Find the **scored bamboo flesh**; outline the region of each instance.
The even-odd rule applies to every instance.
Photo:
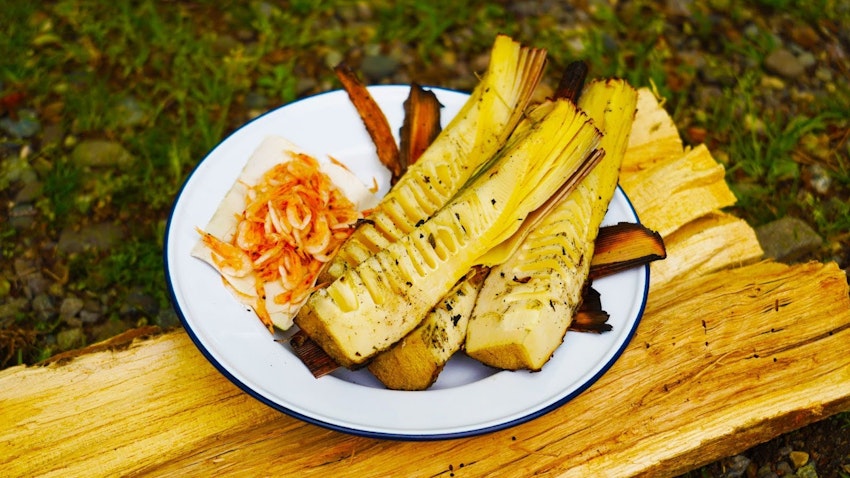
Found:
[[[486,170],[476,176],[446,205],[412,231],[347,271],[327,287],[314,292],[295,318],[295,323],[328,353],[341,366],[357,368],[399,340],[416,327],[426,314],[486,252],[515,233],[526,216],[545,202],[562,185],[564,177],[569,177],[588,163],[599,142],[600,133],[571,102],[563,100],[535,107],[519,124],[504,148],[495,156]]]
[[[488,70],[458,113],[383,198],[365,221],[354,232],[319,276],[319,282],[328,283],[342,276],[345,271],[352,268],[414,229],[419,222],[427,219],[445,204],[501,148],[519,121],[541,78],[546,56],[545,50],[525,47],[503,35],[498,35],[493,45]]]
[[[431,310],[417,327],[389,349],[377,355],[368,365],[369,371],[388,388],[396,390],[425,390],[435,382],[444,366],[453,355],[463,347],[468,322],[481,286],[487,273],[486,268],[476,268],[471,271]]]
[[[561,343],[581,302],[582,291],[586,283],[598,230],[616,188],[620,167],[635,114],[636,91],[623,80],[593,81],[579,97],[579,106],[604,133],[600,146],[606,153],[602,161],[530,231],[506,261],[492,269],[481,290],[468,327],[465,349],[469,356],[495,368],[540,370]]]

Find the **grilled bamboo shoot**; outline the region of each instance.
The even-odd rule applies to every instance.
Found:
[[[529,233],[505,263],[493,268],[480,293],[469,325],[465,347],[468,355],[494,367],[513,370],[520,369],[540,370],[561,342],[580,304],[594,250],[594,243],[599,227],[616,188],[620,166],[635,112],[636,91],[621,79],[592,82],[580,97],[579,104],[604,132],[602,148],[607,152],[601,163]]]
[[[449,203],[430,218],[353,268],[347,270],[326,288],[315,291],[295,319],[296,324],[342,366],[356,368],[403,337],[417,326],[425,315],[488,250],[511,236],[529,213],[536,209],[559,188],[564,178],[573,174],[589,157],[598,144],[600,134],[584,114],[571,103],[563,100],[538,106],[523,119],[505,146],[484,171],[478,173]]]
[[[475,268],[453,288],[414,330],[388,350],[377,355],[368,366],[369,371],[390,389],[405,390],[424,390],[432,385],[451,356],[461,348],[464,342],[468,321],[473,309],[479,289],[486,275],[486,268]]]
[[[503,145],[522,116],[542,75],[546,54],[544,50],[523,47],[506,36],[499,34],[493,45],[489,68],[460,111],[386,195],[365,222],[353,233],[319,277],[319,281],[328,283],[340,277],[348,270],[408,233],[446,204],[458,191]]]

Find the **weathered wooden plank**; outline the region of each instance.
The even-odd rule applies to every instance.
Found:
[[[673,474],[737,451],[850,407],[850,360],[845,351],[850,335],[850,300],[844,275],[834,264],[785,265],[760,263],[737,270],[728,270],[676,283],[654,293],[634,340],[609,372],[587,391],[563,407],[537,420],[508,430],[469,439],[420,443],[383,441],[350,436],[309,425],[276,412],[241,392],[208,364],[184,333],[176,332],[137,342],[126,350],[83,355],[64,365],[7,369],[0,376],[0,467],[12,476],[64,476],[84,474],[219,474],[230,472],[289,474],[330,474],[432,476],[453,471],[456,476],[480,476],[504,471],[512,474],[555,473],[569,476]]]

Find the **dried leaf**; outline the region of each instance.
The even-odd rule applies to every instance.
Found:
[[[414,163],[433,141],[441,131],[440,118],[440,111],[442,107],[433,91],[423,89],[420,85],[413,83],[410,89],[410,93],[404,104],[404,120],[400,132],[400,144],[399,159],[402,175],[408,167]]]
[[[375,146],[378,157],[381,163],[390,170],[393,184],[401,175],[402,169],[399,159],[399,150],[391,131],[389,123],[383,112],[366,87],[347,64],[341,63],[334,68],[335,73],[342,84],[363,122]]]

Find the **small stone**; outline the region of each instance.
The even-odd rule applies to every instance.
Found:
[[[619,52],[619,45],[615,37],[607,33],[602,33],[602,42],[603,48],[606,53],[613,54]]]
[[[0,325],[4,325],[7,320],[13,320],[26,312],[30,302],[25,298],[19,297],[3,301],[0,305]]]
[[[106,322],[94,328],[93,333],[95,342],[100,342],[111,338],[124,332],[131,327],[123,321],[119,320],[107,320]]]
[[[360,68],[364,76],[370,80],[376,82],[391,76],[399,68],[399,61],[394,58],[384,55],[371,55],[363,58],[362,63]]]
[[[802,257],[818,248],[823,244],[823,240],[808,224],[797,218],[787,216],[756,228],[756,234],[766,257],[781,261],[789,262]]]
[[[770,465],[763,465],[757,470],[756,474],[756,478],[778,478],[778,476],[772,469]]]
[[[41,129],[41,125],[35,112],[28,109],[20,109],[17,113],[17,120],[10,117],[3,117],[0,121],[0,128],[9,135],[16,138],[29,138],[37,134]]]
[[[264,110],[268,108],[269,102],[269,98],[261,93],[251,91],[253,92],[248,92],[245,96],[244,104],[247,109],[251,109]]]
[[[793,41],[804,48],[815,48],[821,41],[819,36],[815,29],[808,25],[796,25],[791,29],[790,34]]]
[[[41,133],[41,143],[45,146],[57,146],[61,144],[65,136],[65,132],[62,128],[62,124],[50,124],[44,127],[44,132]]]
[[[806,167],[806,179],[810,186],[817,192],[822,195],[827,195],[831,189],[832,183],[832,177],[829,172],[821,165],[816,163]]]
[[[45,122],[51,125],[44,127],[44,134],[48,132],[48,127],[50,126],[62,128],[58,123],[61,123],[65,112],[65,103],[62,101],[52,101],[45,104],[44,106],[40,108],[41,116]],[[45,141],[44,136],[41,141]]]
[[[69,228],[64,229],[60,234],[59,240],[57,246],[57,250],[66,254],[83,252],[89,250],[106,250],[112,247],[122,238],[123,234],[119,227],[110,223],[100,223],[87,226],[77,231]]]
[[[329,67],[329,68],[333,68],[337,66],[344,58],[343,53],[335,49],[331,49],[325,54],[324,61],[325,65]]]
[[[805,452],[799,451],[792,451],[789,455],[789,459],[790,459],[794,468],[797,469],[801,467],[806,464],[809,460],[809,454]]]
[[[74,148],[71,157],[76,165],[86,167],[127,167],[133,164],[136,159],[119,143],[114,141],[100,140],[87,140],[79,142]]]
[[[17,193],[14,200],[17,203],[27,203],[32,202],[42,196],[43,190],[43,185],[40,181],[34,180],[25,182],[21,188]]]
[[[789,463],[785,461],[780,461],[776,466],[776,471],[777,475],[782,476],[792,476],[794,473],[793,469]]]
[[[785,89],[786,85],[784,81],[778,77],[769,75],[766,75],[761,78],[761,86],[765,88],[780,91]]]
[[[51,297],[44,293],[42,293],[37,295],[33,298],[32,305],[33,312],[35,313],[37,318],[43,321],[47,321],[56,316],[57,312],[55,305]]]
[[[79,348],[85,345],[85,334],[81,328],[73,328],[65,330],[59,332],[56,337],[57,342],[57,346],[61,351],[65,351]]]
[[[134,290],[127,295],[122,303],[120,311],[121,315],[130,315],[134,316],[141,315],[152,317],[156,315],[160,309],[156,299],[138,290]]]
[[[99,311],[81,310],[79,313],[79,317],[80,321],[84,324],[93,324],[97,323],[101,321],[102,315]]]
[[[27,297],[32,299],[41,294],[45,294],[49,287],[50,283],[41,271],[38,271],[27,275],[24,279],[24,292]]]
[[[818,475],[816,471],[814,463],[809,463],[796,470],[795,476],[799,478],[818,478]]]
[[[76,316],[83,308],[84,304],[83,300],[73,296],[69,296],[64,299],[60,305],[59,312],[60,318],[67,319]]]
[[[817,64],[817,60],[814,55],[810,52],[802,52],[797,58],[798,62],[802,65],[805,70],[816,65]]]
[[[166,308],[161,309],[154,320],[154,323],[164,329],[181,326],[180,320],[178,316],[171,306]]]
[[[83,309],[84,311],[93,312],[99,312],[103,309],[100,301],[94,298],[86,298]]]
[[[667,0],[665,3],[665,8],[668,14],[673,17],[687,18],[691,18],[693,14],[694,6],[693,0]]]
[[[568,47],[568,51],[572,51],[575,56],[578,56],[585,51],[587,47],[585,42],[581,37],[576,36],[569,38],[566,42]]]
[[[131,127],[141,124],[147,119],[147,115],[142,104],[135,98],[131,96],[124,96],[119,99],[113,108],[111,113],[114,115],[116,124],[125,127]]]
[[[764,61],[764,67],[769,71],[788,79],[795,79],[802,75],[805,71],[805,67],[793,53],[786,49],[780,48],[768,54]]]
[[[744,36],[749,39],[757,39],[762,34],[761,29],[757,24],[753,23],[749,23],[744,27],[743,32]]]
[[[25,230],[30,228],[36,224],[36,219],[38,215],[38,211],[32,203],[24,203],[22,204],[15,204],[9,211],[9,224],[14,228],[20,230]]]
[[[825,83],[829,83],[833,81],[833,73],[831,69],[826,67],[820,67],[815,70],[815,78]]]
[[[751,462],[750,459],[743,455],[737,455],[728,459],[726,463],[726,471],[723,476],[726,478],[739,478],[745,474]]]

